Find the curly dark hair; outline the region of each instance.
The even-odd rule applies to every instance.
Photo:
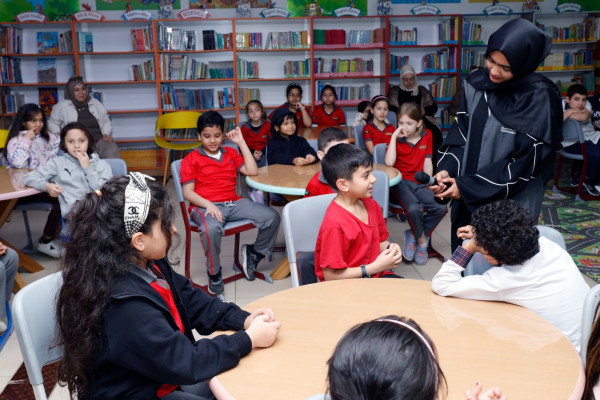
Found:
[[[482,206],[472,215],[471,222],[475,232],[477,243],[501,264],[518,265],[528,260],[539,252],[539,232],[529,212],[513,200],[503,200]]]
[[[18,110],[11,124],[4,149],[2,150],[5,157],[8,157],[7,152],[8,143],[12,138],[17,137],[20,131],[24,130],[24,123],[32,120],[40,114],[41,114],[43,121],[43,126],[40,132],[40,136],[48,143],[50,139],[50,136],[47,130],[47,118],[43,110],[38,104],[29,103],[21,106]]]
[[[85,134],[88,141],[88,146],[86,152],[90,157],[94,153],[95,149],[95,143],[94,139],[89,130],[86,126],[79,122],[71,122],[64,126],[61,130],[60,137],[60,141],[59,148],[66,153],[68,153],[65,142],[67,133],[72,130],[76,129],[81,130]]]
[[[85,398],[92,383],[91,379],[94,371],[94,358],[101,348],[104,313],[109,304],[111,293],[118,279],[137,265],[145,265],[146,261],[131,244],[131,239],[126,236],[123,219],[124,211],[124,193],[129,181],[129,176],[119,176],[111,179],[102,186],[100,196],[95,192],[90,192],[77,202],[73,208],[69,222],[71,227],[71,239],[65,245],[65,253],[61,266],[64,283],[58,295],[56,313],[58,324],[58,336],[56,344],[64,347],[64,356],[58,370],[59,381],[68,387],[72,397]],[[174,210],[166,190],[159,183],[147,182],[152,195],[149,213],[139,232],[149,234],[155,221],[160,221],[161,229],[167,240],[167,255],[171,248],[172,240],[171,228],[174,220]]]

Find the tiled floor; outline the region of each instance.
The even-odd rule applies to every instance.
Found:
[[[243,279],[225,286],[225,300],[234,302],[242,307],[256,299],[275,292],[291,288],[291,277],[277,281],[271,284],[258,280],[250,282]],[[15,333],[0,353],[0,392],[3,390],[22,362],[22,359]],[[441,265],[441,261],[431,258],[425,266],[418,266],[414,264],[402,264],[396,269],[396,273],[410,279],[431,280]],[[24,246],[26,241],[25,230],[21,214],[14,212],[9,220],[0,231],[0,235],[16,246]],[[193,234],[192,241],[191,263],[193,280],[202,283],[206,283],[206,276],[202,246],[199,242],[197,234]],[[433,234],[433,246],[446,257],[450,257],[450,224],[448,213]],[[31,254],[32,258],[44,266],[45,270],[34,274],[25,272],[21,274],[26,284],[54,272],[58,269],[58,261],[42,254]],[[232,275],[233,253],[233,237],[223,238],[222,247],[222,262],[224,276]],[[393,217],[389,217],[387,224],[392,240],[402,245],[404,232],[408,227],[407,222],[401,222]],[[46,218],[44,213],[34,212],[29,215],[34,238],[39,237]],[[283,253],[277,252],[272,255],[272,261],[262,261],[258,269],[265,274],[271,273],[284,257]],[[184,235],[183,221],[178,213],[176,224],[179,232],[182,236],[180,244],[173,254],[178,257],[183,257]],[[68,393],[65,389],[57,387],[49,399],[69,399]],[[241,235],[241,243],[250,243],[254,241],[256,230],[245,232]],[[168,185],[172,200],[176,198],[172,180]],[[182,275],[184,269],[183,258],[181,263],[175,267]],[[281,231],[277,243],[284,243],[283,235]],[[180,207],[175,207],[178,212]]]

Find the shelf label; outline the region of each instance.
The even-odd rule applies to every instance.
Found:
[[[267,18],[282,17],[289,18],[290,12],[286,9],[278,7],[274,7],[272,8],[264,9],[264,10],[260,12],[260,14],[263,18]]]
[[[131,10],[133,11],[126,12],[122,14],[122,17],[126,22],[134,20],[141,20],[152,21],[154,17],[154,15],[150,12],[146,10]]]
[[[359,17],[361,12],[360,9],[351,7],[342,7],[333,11],[335,17],[346,16],[348,16]]]
[[[103,21],[106,17],[101,13],[97,11],[81,11],[73,14],[73,18],[76,22],[87,21]]]
[[[15,19],[19,22],[45,22],[48,18],[43,14],[35,12],[25,12],[19,14],[15,16]]]
[[[556,8],[557,13],[566,13],[573,12],[577,13],[581,12],[581,5],[576,3],[566,3],[558,5]]]
[[[209,17],[209,13],[205,10],[188,8],[188,9],[181,10],[177,15],[182,20],[198,18],[200,18],[204,19]]]
[[[410,12],[414,15],[436,15],[440,13],[440,9],[438,7],[431,5],[420,5],[411,9]]]
[[[484,7],[483,13],[486,15],[510,15],[512,14],[512,10],[509,6],[502,4],[494,4],[496,5],[491,5],[485,8]]]

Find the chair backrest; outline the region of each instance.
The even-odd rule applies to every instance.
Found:
[[[16,294],[12,306],[16,332],[19,344],[30,382],[32,384],[36,400],[47,399],[43,385],[42,367],[63,357],[63,347],[54,346],[57,332],[55,315],[56,297],[62,285],[62,272],[57,272],[27,285]]]
[[[392,126],[397,127],[397,115],[395,112],[391,111],[389,113],[388,111],[387,119]]]
[[[563,140],[578,140],[581,144],[585,143],[585,139],[584,137],[581,123],[575,120],[569,118],[563,122]]]
[[[586,355],[588,347],[588,342],[595,320],[596,322],[597,315],[596,311],[597,307],[600,302],[600,283],[591,288],[584,302],[582,317],[581,338],[581,346],[580,353],[585,368],[586,360]]]
[[[4,129],[0,129],[0,149],[3,149],[6,145],[7,140],[9,132],[9,130]]]
[[[389,206],[389,178],[386,172],[375,170],[372,172],[376,179],[373,189],[373,198],[379,205],[382,208],[383,216],[386,220],[388,218]]]
[[[331,202],[336,195],[334,194],[323,195],[299,199],[286,204],[282,212],[283,227],[285,238],[287,255],[290,266],[293,287],[299,286],[299,282],[298,271],[296,263],[296,252],[311,252],[315,250],[316,242],[321,223],[328,207]]]
[[[155,130],[166,129],[181,129],[196,128],[198,119],[201,113],[194,111],[177,111],[163,114],[158,117],[155,124]]]
[[[355,126],[353,130],[354,134],[354,144],[360,148],[366,151],[366,147],[363,136],[363,131],[364,125],[358,125],[360,126]]]
[[[375,145],[373,152],[373,162],[376,164],[385,164],[385,155],[387,146],[384,142],[379,144]]]
[[[113,158],[109,158],[107,159],[103,159],[104,161],[108,163],[111,169],[113,177],[114,176],[120,176],[127,175],[127,167],[126,163],[123,159]]]
[[[183,202],[184,198],[182,188],[180,177],[180,172],[181,164],[182,160],[177,160],[172,162],[171,166],[171,170],[172,174],[178,202]],[[187,218],[187,215],[184,215],[183,218]]]
[[[318,150],[318,141],[315,139],[309,139],[307,140],[309,144],[314,150],[316,153]]]
[[[550,240],[551,240],[560,246],[563,250],[567,251],[565,240],[561,233],[555,229],[551,227],[547,226],[537,225],[537,228],[541,236],[545,237]]]

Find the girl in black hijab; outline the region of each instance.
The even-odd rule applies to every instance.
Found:
[[[552,44],[551,37],[524,19],[515,19],[506,23],[490,36],[486,52],[486,68],[475,71],[466,78],[464,96],[461,100],[456,120],[439,150],[438,172],[435,177],[440,185],[432,187],[437,197],[452,197],[452,251],[457,248],[461,240],[455,234],[458,228],[469,224],[471,213],[482,205],[501,199],[510,198],[518,202],[537,218],[540,212],[545,184],[554,172],[555,151],[562,136],[562,112],[560,92],[554,83],[542,75],[534,72],[550,51]]]

